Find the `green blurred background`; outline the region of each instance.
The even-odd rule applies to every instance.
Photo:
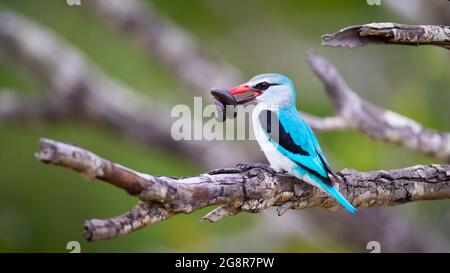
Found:
[[[278,72],[288,75],[297,85],[299,108],[312,114],[325,115],[332,113],[332,108],[322,86],[309,69],[306,60],[306,52],[312,48],[333,62],[353,89],[370,101],[410,117],[428,127],[443,131],[449,130],[450,102],[449,52],[443,49],[432,47],[375,46],[356,49],[326,48],[320,46],[320,36],[350,25],[380,21],[393,21],[407,23],[424,23],[425,18],[410,19],[394,10],[384,3],[380,6],[368,6],[365,1],[268,1],[250,0],[216,1],[210,0],[176,1],[155,0],[151,3],[155,9],[192,35],[202,49],[232,64],[241,70],[245,79],[262,72]],[[239,243],[223,248],[220,241],[251,230],[258,223],[259,214],[242,214],[224,219],[214,224],[200,223],[199,218],[209,210],[205,209],[189,215],[179,215],[161,223],[113,240],[89,243],[82,239],[82,225],[85,219],[110,217],[124,212],[136,202],[135,198],[128,196],[121,191],[103,183],[87,182],[79,175],[65,169],[44,165],[33,158],[39,138],[46,137],[79,144],[104,157],[140,171],[158,175],[186,176],[193,175],[206,170],[204,166],[155,146],[151,147],[124,139],[103,127],[72,120],[51,123],[30,123],[0,122],[0,251],[26,252],[66,252],[67,241],[80,241],[82,252],[121,251],[236,251],[247,249]],[[94,15],[82,7],[68,6],[65,1],[49,0],[0,0],[2,7],[14,10],[51,29],[82,52],[108,74],[152,99],[169,105],[189,102],[192,98],[167,68],[147,57],[140,47],[106,26]],[[319,141],[335,169],[349,167],[364,170],[399,168],[417,164],[438,162],[392,145],[371,141],[361,134],[349,132],[318,134]],[[412,203],[394,208],[384,208],[419,225],[424,223],[450,241],[448,201]],[[338,239],[339,234],[322,234],[319,230],[314,237],[293,236],[283,244],[261,246],[260,251],[365,251],[363,242],[360,249]],[[24,69],[0,53],[0,87],[31,94],[40,92],[44,88],[32,72]],[[302,217],[306,212],[289,212],[287,217]],[[311,209],[312,214],[321,209]]]

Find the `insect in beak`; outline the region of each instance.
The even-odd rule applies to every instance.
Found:
[[[217,87],[212,88],[210,91],[213,96],[215,100],[216,110],[215,116],[217,121],[224,122],[227,118],[231,119],[236,118],[237,114],[235,110],[235,106],[239,104],[244,104],[254,100],[254,98],[262,94],[261,90],[256,89],[244,84],[232,88],[229,90],[223,88]]]
[[[232,119],[235,118],[237,114],[235,111],[235,107],[238,103],[233,95],[227,90],[223,88],[215,87],[210,90],[210,91],[215,100],[216,110],[215,116],[217,121],[221,122],[225,122],[226,118]]]

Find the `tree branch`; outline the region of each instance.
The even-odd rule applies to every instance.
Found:
[[[370,24],[350,26],[332,34],[326,34],[322,36],[322,45],[327,46],[338,46],[352,48],[374,44],[394,44],[415,46],[424,45],[432,45],[450,49],[450,26],[424,25],[409,25],[393,23],[372,23]]]
[[[236,158],[248,158],[247,154],[238,149],[228,152],[233,148],[223,142],[216,142],[213,148],[208,142],[200,141],[188,141],[178,142],[169,136],[174,119],[170,117],[170,107],[155,102],[111,78],[87,60],[83,54],[59,38],[51,31],[7,9],[1,9],[0,14],[0,47],[15,61],[32,70],[33,74],[42,80],[49,91],[42,98],[30,99],[23,99],[9,94],[1,96],[8,97],[7,101],[0,101],[0,120],[4,119],[15,120],[28,118],[32,120],[40,119],[47,120],[51,117],[63,117],[69,115],[77,118],[113,129],[126,137],[139,141],[148,145],[156,145],[171,150],[200,162],[209,167],[236,163]],[[221,158],[217,159],[216,154],[223,154]]]
[[[66,108],[57,101],[52,100],[51,98],[45,95],[37,97],[21,97],[16,92],[8,90],[0,90],[0,120],[28,121],[33,120],[33,121],[52,120],[61,119],[67,116]]]
[[[320,131],[343,130],[357,130],[373,139],[390,143],[394,143],[411,150],[443,160],[450,163],[450,133],[446,132],[440,132],[430,129],[425,128],[420,124],[413,120],[392,111],[384,109],[360,98],[348,85],[333,65],[324,58],[314,53],[309,53],[308,60],[312,69],[324,84],[328,95],[330,97],[336,111],[336,116],[324,118],[315,117],[307,114],[303,114],[308,123],[315,129]]]
[[[156,60],[161,64],[170,69],[177,78],[191,89],[196,94],[209,96],[209,89],[204,87],[223,86],[227,86],[238,82],[238,71],[230,65],[222,61],[214,60],[202,52],[200,48],[191,36],[171,21],[155,11],[150,3],[136,0],[98,0],[96,1],[87,1],[86,6],[96,14],[107,25],[119,31],[128,37],[142,48],[151,58]]]
[[[139,198],[140,202],[126,214],[105,220],[94,219],[85,223],[85,238],[90,241],[109,239],[164,220],[179,213],[189,213],[207,206],[218,205],[220,206],[202,218],[214,222],[224,217],[243,212],[259,212],[273,206],[277,206],[280,215],[289,209],[300,209],[318,206],[335,210],[341,207],[325,193],[306,183],[301,183],[294,177],[284,174],[276,173],[264,164],[242,164],[238,168],[220,169],[194,177],[176,178],[144,174],[127,168],[102,158],[83,148],[70,144],[42,138],[40,142],[40,150],[36,155],[37,159],[45,163],[65,167],[80,173],[88,179],[96,178],[118,187]],[[425,165],[396,170],[361,172],[351,169],[345,169],[337,173],[340,178],[339,187],[342,194],[356,207],[391,206],[419,200],[433,200],[450,198],[450,165]]]

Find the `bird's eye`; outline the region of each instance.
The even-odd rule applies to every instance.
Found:
[[[270,83],[263,81],[265,82],[261,82],[255,85],[254,88],[258,89],[259,90],[264,90],[268,89],[271,85]]]

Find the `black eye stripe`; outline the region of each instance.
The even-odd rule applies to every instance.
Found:
[[[254,88],[255,88],[259,90],[265,90],[269,88],[271,86],[280,85],[276,83],[271,83],[273,84],[263,81],[265,82],[261,82],[255,85]]]

